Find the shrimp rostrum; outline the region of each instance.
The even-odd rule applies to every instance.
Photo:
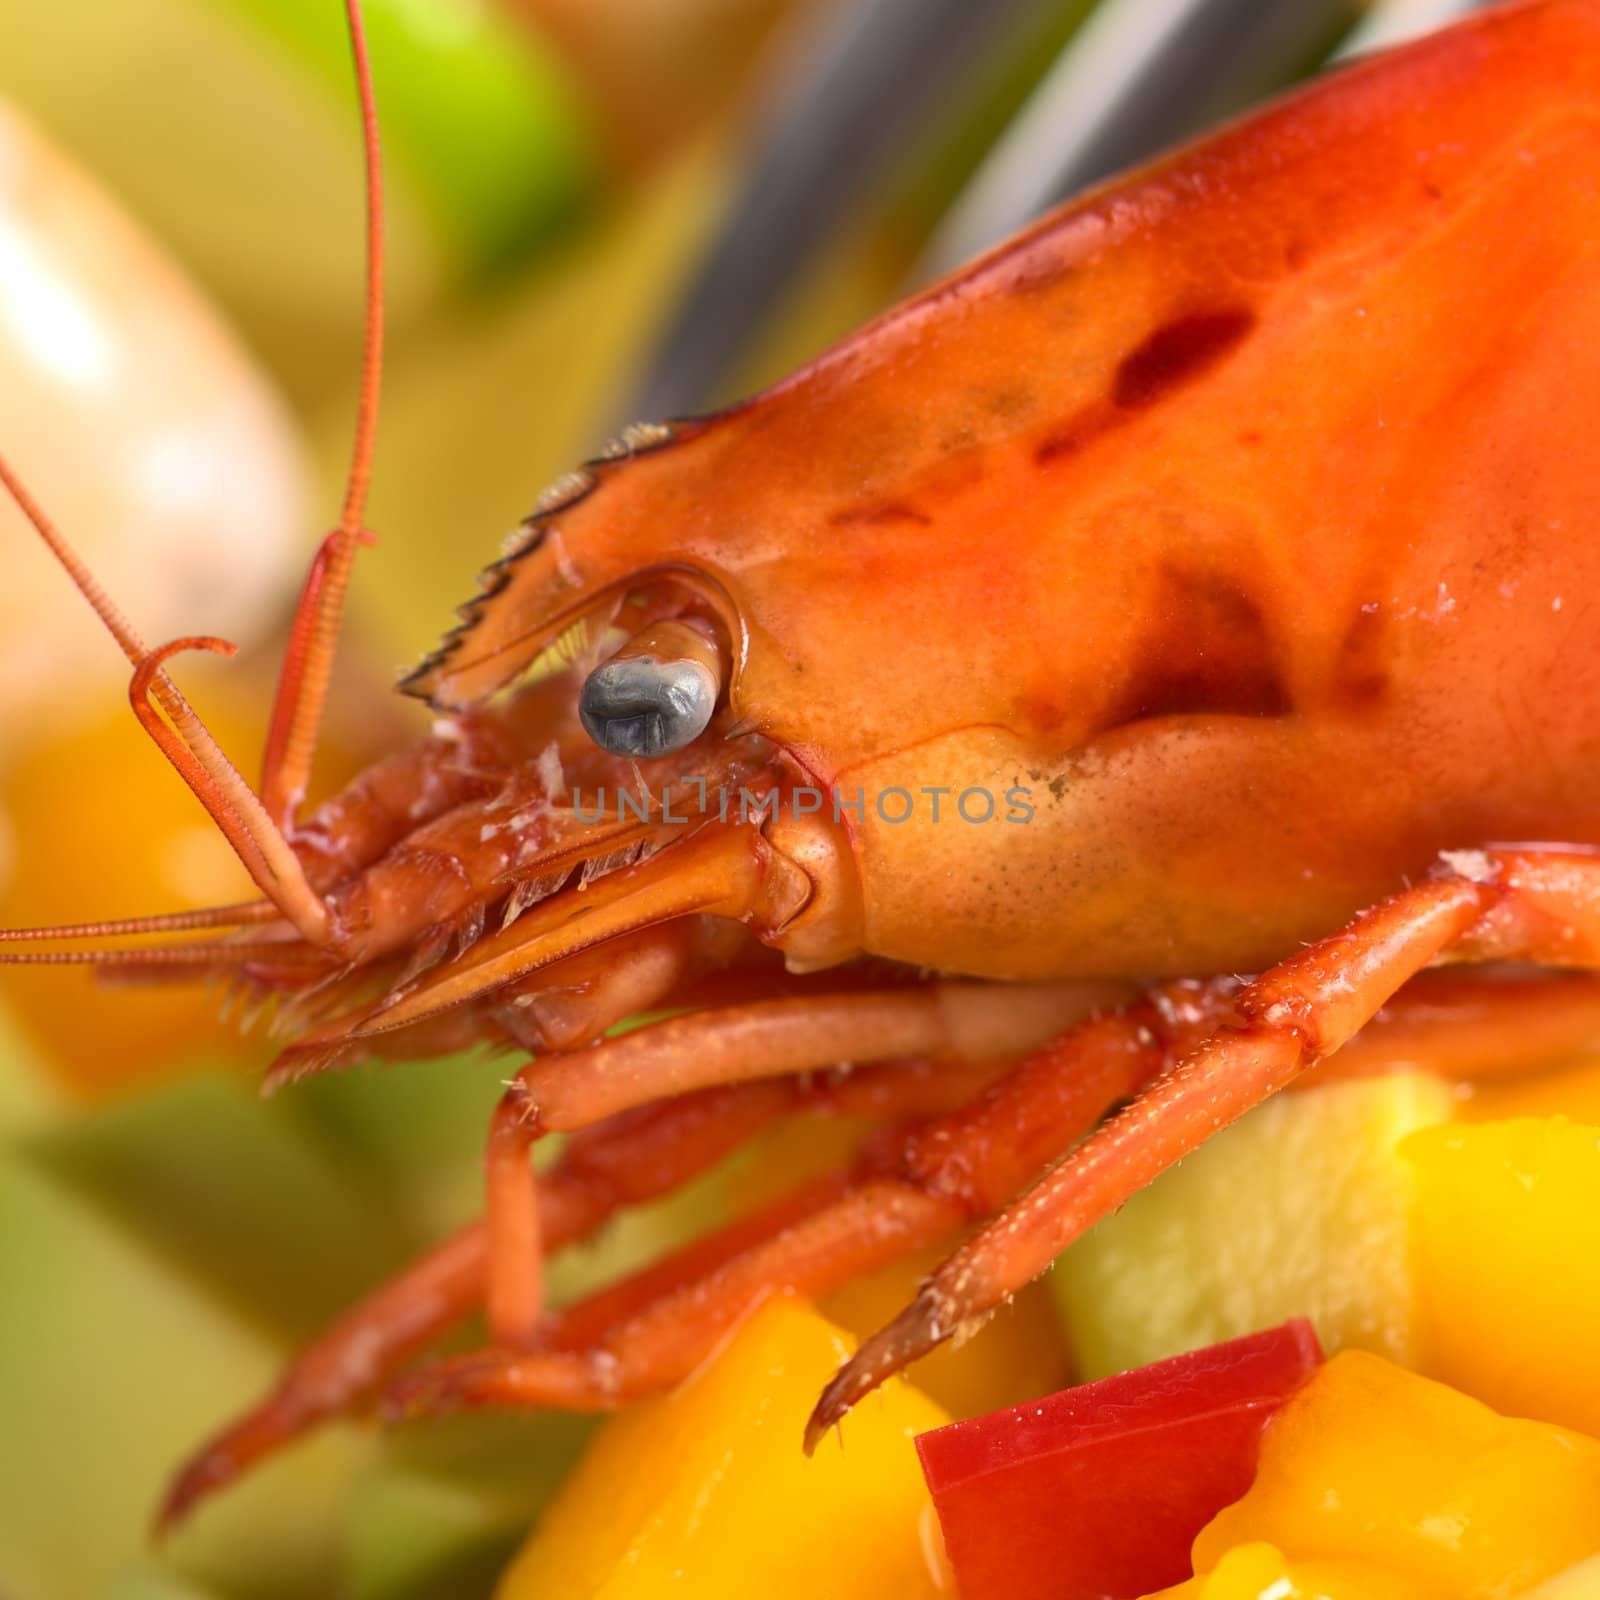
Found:
[[[1600,248],[1600,0],[1531,0],[1341,72],[1064,210],[872,324],[781,385],[718,416],[642,428],[543,496],[445,642],[403,685],[437,710],[432,732],[314,810],[302,804],[331,646],[361,524],[362,446],[343,523],[323,546],[298,612],[258,792],[225,760],[166,674],[175,647],[146,650],[36,507],[30,509],[134,662],[134,706],[232,840],[263,894],[251,904],[78,931],[173,930],[183,939],[141,949],[27,953],[214,976],[276,1000],[289,1039],[270,1080],[482,1042],[526,1053],[488,1132],[485,1216],[328,1329],[267,1398],[196,1456],[168,1499],[169,1517],[328,1414],[488,1405],[607,1409],[675,1383],[761,1294],[790,1285],[813,1295],[943,1239],[962,1241],[897,1320],[865,1343],[818,1401],[811,1440],[890,1373],[978,1323],[1093,1224],[1201,1141],[1360,1035],[1407,1028],[1409,1057],[1467,1073],[1482,1032],[1533,1055],[1595,1038],[1600,957]],[[863,1108],[895,1128],[843,1171],[574,1306],[545,1305],[540,1262],[617,1210],[673,1187],[770,1122],[827,1102]],[[413,1364],[446,1327],[483,1309],[490,1343],[478,1353]],[[548,1133],[571,1135],[556,1166],[536,1180],[529,1150]],[[607,1038],[641,1010],[666,1019]]]

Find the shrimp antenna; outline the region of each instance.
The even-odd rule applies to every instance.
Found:
[[[270,901],[260,900],[143,917],[111,919],[80,923],[0,930],[0,942],[83,939],[179,932],[205,928],[233,928],[275,920],[282,914]]]
[[[366,217],[366,290],[362,370],[351,462],[339,526],[324,539],[307,575],[293,621],[276,695],[263,759],[262,798],[266,811],[280,827],[290,826],[306,793],[323,715],[355,550],[373,537],[363,526],[371,475],[381,387],[384,329],[384,220],[380,130],[360,0],[344,0],[359,101],[365,169]]]
[[[2,456],[0,480],[136,669],[130,697],[143,725],[206,808],[264,894],[310,942],[323,943],[327,936],[327,914],[285,836],[305,791],[321,723],[354,551],[369,536],[362,527],[371,472],[382,370],[384,241],[381,152],[376,105],[360,0],[344,0],[360,107],[366,195],[366,310],[361,384],[352,460],[339,527],[324,540],[307,575],[293,621],[267,739],[261,795],[258,799],[162,667],[178,647],[232,652],[221,640],[185,640],[150,653],[111,597]]]
[[[143,725],[196,795],[239,856],[257,886],[311,942],[326,941],[327,915],[290,846],[192,707],[162,669],[167,658],[181,648],[199,647],[231,654],[234,648],[219,640],[182,640],[151,652],[82,559],[4,457],[0,455],[0,480],[135,668],[129,695]],[[165,721],[148,702],[153,698],[167,717]]]

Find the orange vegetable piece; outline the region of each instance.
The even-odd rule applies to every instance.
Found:
[[[918,1600],[951,1592],[933,1508],[916,1459],[912,1437],[949,1419],[905,1381],[893,1382],[854,1416],[847,1441],[829,1438],[809,1462],[796,1445],[817,1388],[852,1347],[842,1334],[800,1300],[783,1295],[768,1301],[743,1323],[717,1356],[674,1392],[623,1414],[607,1425],[498,1586],[496,1600],[635,1600],[673,1592],[701,1600],[885,1600]]]
[[[1413,1581],[1418,1593],[1458,1600],[1495,1600],[1516,1595],[1593,1554],[1600,1543],[1600,1442],[1547,1424],[1499,1416],[1477,1400],[1365,1353],[1350,1351],[1333,1358],[1279,1413],[1267,1427],[1256,1482],[1244,1498],[1219,1513],[1194,1542],[1196,1571],[1219,1569],[1234,1546],[1265,1541],[1295,1560],[1354,1562]],[[1235,1591],[1199,1588],[1179,1592],[1219,1600]]]
[[[1198,1576],[1164,1591],[1150,1600],[1447,1600],[1440,1590],[1394,1572],[1381,1570],[1367,1563],[1339,1560],[1291,1561],[1279,1550],[1267,1543],[1249,1543],[1232,1548],[1209,1574]]]
[[[1461,1107],[1460,1115],[1466,1120],[1479,1122],[1562,1115],[1592,1126],[1600,1126],[1600,1059],[1591,1059],[1531,1078],[1513,1076],[1478,1085]]]
[[[12,857],[0,897],[0,927],[51,923],[65,904],[87,919],[248,899],[254,891],[229,847],[146,740],[121,698],[105,715],[51,733],[19,752],[0,785],[0,811],[21,846]],[[102,1098],[181,1071],[198,1056],[236,1060],[249,1049],[236,1026],[220,1021],[218,996],[194,985],[103,986],[83,968],[2,967],[0,995],[59,1080],[76,1094]],[[228,749],[250,752],[260,741],[259,722],[223,711],[210,724]]]
[[[1569,1569],[1522,1596],[1520,1600],[1591,1600],[1600,1593],[1600,1553]]]
[[[1424,1130],[1406,1141],[1401,1152],[1415,1164],[1418,1180],[1416,1259],[1422,1369],[1506,1412],[1544,1419],[1600,1435],[1600,1366],[1596,1360],[1600,1312],[1600,1128],[1553,1117]]]

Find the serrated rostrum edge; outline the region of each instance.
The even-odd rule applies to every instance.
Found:
[[[511,582],[517,565],[541,547],[557,516],[589,497],[606,478],[636,456],[660,450],[698,430],[692,423],[632,423],[593,458],[558,478],[540,493],[527,517],[506,537],[501,555],[479,573],[477,593],[454,609],[460,621],[448,630],[437,647],[398,681],[398,690],[446,711],[457,707],[435,701],[422,682],[445,666],[492,609],[493,603]]]

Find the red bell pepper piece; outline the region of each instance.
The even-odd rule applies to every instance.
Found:
[[[922,1434],[916,1442],[964,1600],[1133,1600],[1191,1576],[1190,1549],[1195,1536],[1218,1510],[1242,1496],[1254,1480],[1262,1426],[1323,1360],[1310,1322],[1297,1318],[1284,1325]]]

